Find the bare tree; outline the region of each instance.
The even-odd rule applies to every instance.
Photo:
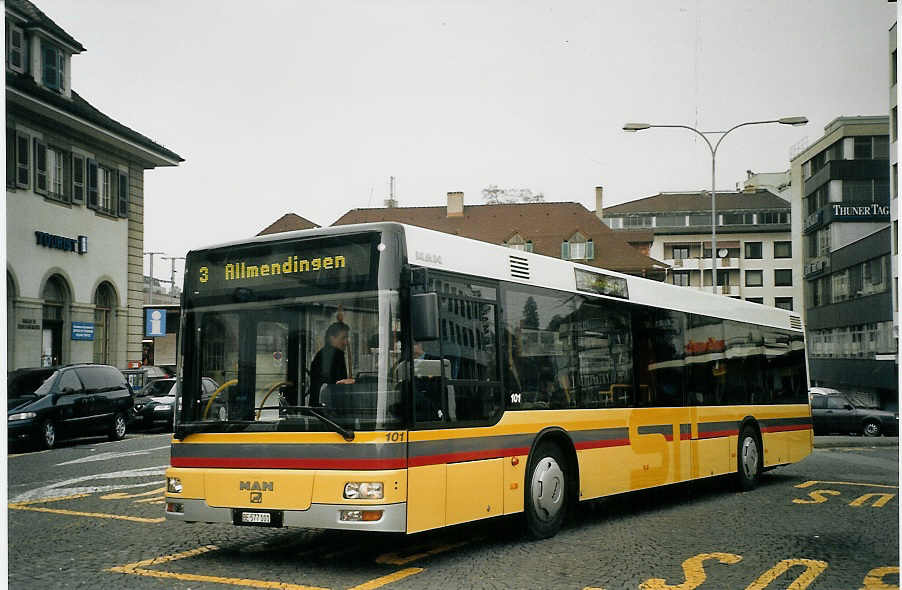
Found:
[[[496,185],[490,185],[482,190],[483,200],[488,204],[511,204],[520,202],[525,203],[529,203],[544,202],[544,195],[541,193],[533,193],[531,189],[525,188],[518,189],[510,188],[501,188]]]

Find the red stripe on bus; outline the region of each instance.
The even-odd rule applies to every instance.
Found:
[[[789,425],[777,426],[763,427],[761,432],[776,432],[789,431],[810,430],[812,425],[806,424],[799,424],[797,425]]]
[[[690,440],[690,434],[688,433],[681,433],[680,436],[680,440]],[[671,443],[674,439],[673,435],[664,435],[666,440]]]
[[[308,458],[301,459],[281,458],[271,459],[264,458],[212,457],[171,457],[171,463],[172,467],[217,468],[271,469],[323,469],[336,470],[340,469],[357,470],[370,470],[399,469],[407,467],[407,461],[403,459],[312,459]]]
[[[440,464],[453,463],[484,459],[489,459],[507,457],[521,455],[525,455],[529,453],[529,447],[517,447],[519,448],[496,449],[452,453],[411,457],[408,460],[408,466],[413,467]]]
[[[605,440],[587,441],[575,443],[576,450],[581,450],[599,448],[622,446],[629,446],[630,442],[629,439],[603,439]]]
[[[739,430],[723,430],[725,431],[720,431],[698,432],[698,439],[717,438],[719,437],[736,436],[739,434]]]

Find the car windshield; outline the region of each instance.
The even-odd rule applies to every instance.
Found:
[[[37,371],[15,372],[9,373],[7,394],[8,398],[12,398],[27,395],[34,394],[50,376],[55,375],[55,372],[50,370],[35,370]]]
[[[44,395],[50,392],[55,381],[60,371],[54,371],[38,388],[33,391],[37,395]]]
[[[175,395],[174,387],[175,383],[175,380],[164,379],[166,380],[158,380],[150,382],[141,392],[142,395],[151,396],[164,396]]]

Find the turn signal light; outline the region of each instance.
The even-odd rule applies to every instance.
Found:
[[[340,513],[340,521],[361,521],[368,522],[377,521],[381,519],[383,512],[382,510],[342,510]]]

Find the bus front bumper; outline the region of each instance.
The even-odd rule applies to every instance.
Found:
[[[384,505],[312,504],[305,510],[264,510],[260,512],[275,513],[281,514],[281,525],[287,527],[359,530],[386,532],[405,532],[407,519],[406,503],[397,503]],[[211,506],[203,499],[189,499],[166,496],[166,519],[185,522],[224,523],[234,524],[241,512],[253,513],[258,511],[250,507],[243,508],[217,507]],[[355,511],[366,512],[381,511],[381,517],[377,520],[347,520],[342,518],[343,514]]]

